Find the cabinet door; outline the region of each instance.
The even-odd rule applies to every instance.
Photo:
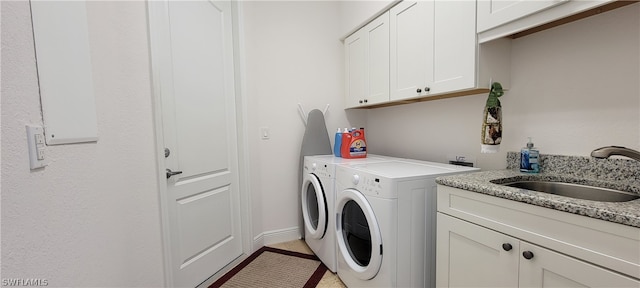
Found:
[[[474,224],[451,217],[441,213],[437,213],[437,226],[436,287],[516,287],[518,283],[519,240]]]
[[[390,100],[397,100],[426,95],[427,79],[433,79],[433,40],[434,28],[433,24],[434,14],[434,1],[404,1],[394,6],[390,11]]]
[[[345,85],[346,89],[345,94],[345,108],[351,108],[361,105],[359,102],[364,100],[366,93],[366,49],[367,43],[363,36],[363,30],[359,30],[354,34],[345,39],[344,44],[345,55],[346,81]]]
[[[477,50],[475,25],[476,21],[476,1],[435,1],[434,33],[433,48],[433,78],[429,80],[430,89],[432,94],[449,92],[470,89],[476,87]]]
[[[535,1],[527,0],[478,0],[478,12],[477,33],[482,32],[518,19],[559,4],[565,3],[570,0],[539,0]]]
[[[366,79],[366,96],[364,99],[365,105],[380,103],[389,101],[389,13],[388,11],[365,26],[363,36],[366,41]]]
[[[640,281],[634,279],[568,256],[525,242],[521,242],[520,247],[520,287],[636,287],[640,287]],[[523,255],[526,252],[530,252],[531,259],[525,259]]]
[[[346,79],[345,104],[346,108],[350,108],[375,104],[389,101],[389,12],[386,12],[350,36],[346,38],[344,42],[345,52],[345,71]]]

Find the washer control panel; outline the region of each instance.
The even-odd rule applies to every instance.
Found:
[[[329,170],[328,164],[312,162],[310,166],[310,171],[308,172],[313,173],[319,177],[322,177],[331,178],[331,174]]]
[[[356,177],[360,180],[356,188],[362,192],[367,194],[378,195],[382,192],[383,187],[382,186],[381,179],[377,177],[370,175],[365,174],[360,176],[362,174],[354,174],[354,177]]]
[[[359,170],[350,168],[346,166],[338,166],[336,169],[336,180],[342,189],[350,188],[355,189],[365,194],[386,197],[387,197],[396,193],[391,188],[393,184],[391,180],[381,176],[375,175]]]

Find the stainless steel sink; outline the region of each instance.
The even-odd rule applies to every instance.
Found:
[[[634,200],[640,198],[640,195],[617,190],[562,182],[538,181],[514,181],[516,182],[502,183],[501,185],[536,191],[568,197],[587,200],[607,202],[624,202]]]

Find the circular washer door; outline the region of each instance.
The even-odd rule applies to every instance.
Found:
[[[347,189],[342,191],[336,205],[337,219],[337,242],[340,253],[347,264],[361,280],[369,280],[376,276],[382,264],[382,239],[377,221],[372,208],[362,193],[353,189]]]
[[[321,239],[324,235],[326,231],[328,222],[328,214],[324,190],[318,178],[314,173],[305,175],[301,191],[302,207],[302,212],[305,226],[309,233],[305,236],[315,239]]]

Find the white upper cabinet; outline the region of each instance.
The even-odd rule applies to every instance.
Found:
[[[346,108],[377,107],[411,103],[435,99],[488,93],[493,82],[500,82],[505,90],[510,88],[510,77],[511,39],[516,38],[594,14],[634,3],[630,1],[600,0],[488,0],[466,1],[434,0],[414,0],[398,2],[383,14],[355,32],[344,40],[346,76]]]
[[[388,11],[348,37],[344,40],[346,69],[346,108],[372,106],[376,107],[401,104],[440,98],[487,93],[493,81],[500,82],[505,89],[509,88],[510,48],[510,40],[502,39],[480,46],[477,41],[476,26],[476,1],[434,1],[401,1]]]
[[[503,37],[510,36],[514,36],[518,37],[593,15],[616,8],[636,2],[631,1],[599,0],[538,0],[534,1],[528,0],[478,0],[477,22],[478,42],[482,43]],[[592,12],[588,12],[592,9],[599,9]]]
[[[532,14],[545,9],[567,2],[569,0],[544,0],[546,1],[516,0],[509,1],[501,0],[478,0],[478,19],[477,32],[482,32]]]
[[[490,88],[491,80],[501,82],[505,88],[508,84],[509,41],[500,41],[499,45],[486,45],[500,51],[480,51],[476,39],[476,3],[472,1],[403,1],[390,9],[390,54],[390,100],[395,101],[437,95]],[[498,67],[495,69],[479,69],[479,65],[485,65],[485,61],[489,67]],[[468,93],[483,93],[483,90]],[[491,55],[490,59],[484,59]]]
[[[346,99],[346,108],[350,108],[377,104],[389,101],[389,13],[387,12],[374,20],[344,40],[345,51]]]
[[[364,35],[367,45],[366,57],[367,59],[367,70],[369,77],[367,77],[367,96],[365,100],[370,104],[380,103],[389,100],[389,13],[385,13],[367,25],[364,30]]]
[[[435,29],[433,45],[434,65],[431,93],[437,94],[476,88],[490,88],[489,78],[476,83],[478,60],[475,25],[476,21],[476,8],[475,1],[434,1],[435,11],[434,24]],[[491,75],[507,89],[508,85],[506,76],[500,79],[499,75]],[[509,63],[508,59],[503,58],[493,60],[502,63]],[[508,72],[508,65],[501,68]],[[508,45],[510,42],[502,42]]]
[[[348,108],[360,106],[359,101],[365,100],[365,94],[366,86],[365,82],[366,72],[366,61],[365,57],[366,45],[365,41],[362,36],[363,33],[356,33],[345,39],[344,43],[346,75],[346,80],[345,85],[346,89],[345,93],[346,97],[346,101],[345,106]]]
[[[404,1],[390,9],[390,52],[391,56],[390,67],[390,100],[397,100],[426,95],[433,81],[434,75],[433,62],[434,38],[434,9],[433,2],[411,1]]]

